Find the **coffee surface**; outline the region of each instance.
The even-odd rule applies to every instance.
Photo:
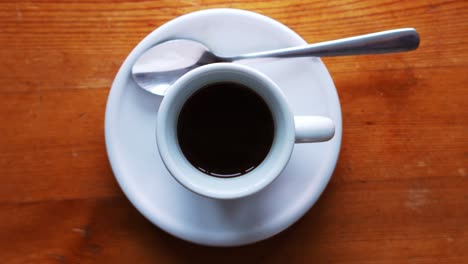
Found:
[[[265,158],[269,152],[274,138],[274,121],[269,108],[265,102],[258,94],[247,87],[236,83],[223,82],[208,85],[195,92],[184,104],[178,117],[177,134],[179,145],[184,155],[191,164],[201,171],[209,175],[219,177],[234,177],[243,175],[257,167]]]

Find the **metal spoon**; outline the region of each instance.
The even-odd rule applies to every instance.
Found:
[[[353,55],[376,54],[400,52],[414,50],[419,46],[419,36],[415,29],[411,28],[402,28],[335,40],[317,43],[308,45],[268,51],[251,53],[235,56],[222,56],[211,52],[208,47],[197,41],[184,39],[176,39],[163,42],[152,47],[143,53],[137,60],[132,68],[132,74],[135,81],[140,87],[154,94],[163,96],[168,88],[185,73],[196,68],[207,64],[219,62],[231,62],[239,60],[270,57],[275,58],[303,57],[307,56],[324,57]]]

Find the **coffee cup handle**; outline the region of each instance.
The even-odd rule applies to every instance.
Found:
[[[295,143],[302,143],[323,142],[332,139],[335,133],[335,125],[333,121],[329,118],[321,116],[294,116],[295,128]]]

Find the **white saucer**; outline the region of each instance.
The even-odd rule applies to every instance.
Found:
[[[305,214],[316,201],[326,186],[332,174],[339,154],[342,130],[340,105],[335,87],[327,70],[319,58],[308,58],[273,60],[268,59],[244,62],[266,74],[284,90],[291,107],[295,115],[321,115],[331,117],[336,123],[336,135],[330,142],[296,145],[289,164],[280,176],[270,185],[259,193],[237,200],[219,201],[199,196],[187,190],[174,180],[164,166],[158,154],[155,136],[156,115],[162,98],[148,93],[137,87],[130,76],[131,66],[142,52],[162,40],[173,38],[187,38],[201,41],[217,53],[231,55],[306,44],[304,40],[291,30],[273,19],[252,12],[230,9],[212,9],[197,12],[179,17],[165,24],[150,34],[136,46],[124,62],[115,79],[108,99],[105,122],[105,133],[108,156],[116,178],[127,197],[140,212],[157,226],[179,238],[199,244],[218,246],[230,246],[247,244],[268,238],[284,230]]]

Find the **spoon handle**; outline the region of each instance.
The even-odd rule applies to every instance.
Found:
[[[402,28],[357,36],[312,44],[304,46],[294,47],[269,51],[252,53],[231,57],[227,59],[230,61],[258,58],[272,57],[279,58],[311,56],[324,57],[354,55],[375,54],[390,53],[408,51],[416,49],[419,45],[419,36],[417,32],[414,28]]]

